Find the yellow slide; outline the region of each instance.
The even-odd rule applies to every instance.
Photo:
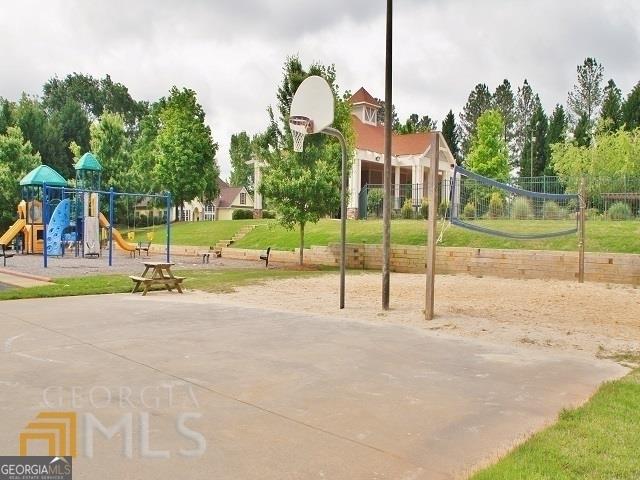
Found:
[[[137,245],[131,244],[124,239],[118,230],[114,227],[112,230],[114,239],[116,243],[122,250],[129,251],[135,251]],[[110,224],[106,217],[100,212],[99,218],[99,222],[101,227],[105,228],[109,228]]]
[[[26,225],[26,221],[23,219],[18,219],[0,239],[0,244],[7,246],[23,229]]]

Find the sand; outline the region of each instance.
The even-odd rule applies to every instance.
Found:
[[[216,295],[216,301],[253,306],[281,311],[331,315],[335,317],[374,322],[389,322],[407,324],[432,331],[436,334],[473,337],[496,343],[507,343],[534,348],[552,349],[605,357],[615,354],[631,352],[640,353],[640,290],[631,286],[549,280],[518,280],[487,277],[481,278],[464,275],[439,275],[436,279],[436,318],[431,321],[424,321],[425,276],[417,274],[391,274],[391,310],[384,313],[381,308],[381,273],[366,272],[347,275],[346,307],[342,312],[338,308],[339,279],[335,274],[270,281],[262,284],[240,287],[231,293]]]

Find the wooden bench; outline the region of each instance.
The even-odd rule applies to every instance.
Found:
[[[135,293],[140,289],[140,285],[144,285],[142,295],[145,296],[152,285],[164,285],[168,291],[172,291],[173,287],[177,289],[179,293],[183,293],[181,288],[181,284],[186,277],[175,277],[155,278],[139,276],[129,276],[135,284],[131,293]]]
[[[149,256],[149,252],[150,248],[152,242],[148,242],[146,246],[143,246],[143,242],[139,242],[135,250],[137,253],[138,251],[138,255],[141,256],[142,252],[146,252],[146,256]],[[134,252],[134,256],[135,258],[135,254]]]
[[[16,254],[12,252],[8,252],[6,249],[6,247],[3,243],[1,246],[1,249],[0,256],[4,257],[3,258],[3,266],[6,267],[6,259],[12,257]]]
[[[260,260],[264,260],[265,262],[265,268],[268,268],[270,253],[271,247],[268,247],[265,253],[260,255]]]

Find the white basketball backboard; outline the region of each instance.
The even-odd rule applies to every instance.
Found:
[[[320,132],[333,123],[334,117],[334,97],[331,88],[326,80],[319,76],[310,76],[303,81],[298,88],[293,98],[290,110],[290,117],[305,117],[312,121],[306,134]]]

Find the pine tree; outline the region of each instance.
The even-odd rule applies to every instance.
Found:
[[[458,130],[452,110],[450,110],[442,122],[442,134],[457,164],[461,165],[461,160],[459,147]]]
[[[513,132],[515,117],[515,99],[510,82],[506,79],[504,79],[502,84],[497,87],[492,97],[492,108],[499,111],[502,115],[504,123],[504,133],[503,137],[506,144],[510,145],[513,136]]]
[[[601,114],[601,119],[603,122],[603,128],[607,131],[612,132],[618,130],[622,125],[622,94],[620,89],[616,85],[613,79],[610,79],[607,85],[604,89],[604,99],[602,103]]]
[[[632,90],[623,105],[622,110],[623,122],[627,130],[631,130],[640,127],[640,82],[638,82]]]
[[[513,162],[512,167],[517,167],[517,164],[522,157],[527,139],[530,135],[530,124],[533,112],[535,108],[536,97],[527,79],[525,79],[522,86],[518,88],[515,110],[514,132],[514,136],[512,144]]]
[[[474,136],[476,132],[478,118],[486,111],[491,108],[491,94],[486,84],[477,84],[471,92],[460,116],[460,125],[462,153],[464,157],[469,153]]]
[[[588,118],[585,113],[579,119],[574,130],[573,135],[573,143],[577,146],[589,146],[591,143],[591,125]]]
[[[558,143],[565,143],[568,126],[568,122],[563,105],[557,104],[549,120],[549,127],[547,136],[549,146]]]
[[[524,177],[534,176],[535,177],[545,174],[545,170],[548,170],[550,154],[548,139],[548,120],[541,103],[537,101],[531,120],[530,125],[531,136],[526,139],[525,145],[521,155],[520,168],[521,166],[520,175]]]
[[[604,94],[601,86],[603,78],[604,68],[593,58],[589,57],[584,60],[583,65],[578,65],[577,70],[577,81],[572,90],[568,95],[568,102],[569,110],[576,125],[585,117],[589,128],[588,131],[590,133],[595,118],[602,103]]]

